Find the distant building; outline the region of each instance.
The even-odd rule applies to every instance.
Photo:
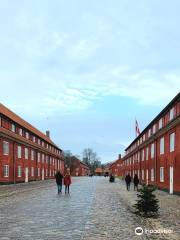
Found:
[[[118,159],[117,159],[112,163],[111,163],[109,167],[110,173],[111,174],[113,174],[115,176],[122,177],[124,173],[123,170],[123,161],[120,154],[119,153]]]
[[[126,154],[123,158],[123,175],[130,173],[132,177],[136,173],[139,177],[141,182],[158,186],[160,189],[164,189],[172,193],[176,192],[180,193],[180,93],[148,124],[148,125],[130,145],[126,149]]]
[[[99,167],[95,169],[95,175],[98,176],[103,176],[104,172],[103,174],[103,169],[100,167]]]
[[[24,120],[7,108],[4,105],[0,104],[0,183],[11,183],[24,182],[54,178],[55,172],[58,170],[64,171],[64,160],[62,151],[50,138],[50,132],[48,131],[44,134],[30,124]]]
[[[74,176],[86,176],[90,174],[90,170],[88,166],[84,163],[74,156],[72,157],[71,166],[71,175]]]

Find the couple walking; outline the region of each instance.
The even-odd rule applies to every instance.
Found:
[[[126,185],[128,192],[130,190],[131,178],[130,174],[126,175],[125,179]],[[139,179],[138,178],[137,174],[135,174],[133,180],[134,186],[134,190],[137,189],[138,190]]]
[[[57,187],[58,189],[58,194],[62,193],[62,188],[63,178],[64,178],[65,191],[65,195],[67,192],[69,195],[69,189],[71,182],[71,178],[70,173],[68,170],[67,173],[63,176],[60,171],[57,171],[56,175],[55,175]]]

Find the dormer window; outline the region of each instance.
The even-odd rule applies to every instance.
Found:
[[[169,121],[170,120],[171,121],[174,117],[174,106],[170,111]]]
[[[35,136],[34,135],[32,139],[34,143],[36,140]]]
[[[13,123],[11,126],[11,131],[14,132],[15,132],[15,125]]]
[[[161,129],[163,125],[163,121],[162,117],[159,121],[159,129]]]
[[[21,128],[19,130],[19,135],[22,136],[23,132]]]
[[[26,135],[25,135],[28,140],[29,138],[29,134],[30,133],[26,132]]]

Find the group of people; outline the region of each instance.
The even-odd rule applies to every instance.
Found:
[[[134,175],[134,178],[131,178],[130,174],[127,174],[125,178],[126,185],[128,192],[130,189],[130,185],[133,180],[134,186],[134,190],[138,190],[139,179],[137,174]]]
[[[64,182],[65,188],[65,194],[68,193],[69,195],[69,190],[71,183],[71,178],[70,171],[66,171],[68,172],[63,176],[63,174],[59,171],[58,170],[55,176],[57,186],[58,192],[58,194],[62,193],[62,186]]]

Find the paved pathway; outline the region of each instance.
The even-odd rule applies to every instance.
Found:
[[[70,196],[65,194],[58,196],[56,193],[57,190],[53,180],[12,186],[0,187],[0,240],[51,240],[69,240],[91,240],[142,239],[179,239],[177,228],[180,222],[176,221],[176,226],[171,220],[171,226],[166,213],[166,223],[164,226],[159,219],[154,226],[153,222],[145,221],[135,216],[131,211],[131,206],[137,197],[133,191],[127,192],[122,182],[118,180],[114,183],[109,183],[108,178],[100,177],[83,177],[79,178],[73,178],[73,183]],[[174,233],[170,235],[149,235],[135,236],[134,229],[139,226],[145,228],[170,227],[175,226]],[[176,205],[180,203],[180,197],[171,196],[166,203],[170,204],[176,200]],[[164,199],[169,195],[162,193]],[[175,217],[179,218],[177,211]],[[170,209],[173,210],[173,205]]]

